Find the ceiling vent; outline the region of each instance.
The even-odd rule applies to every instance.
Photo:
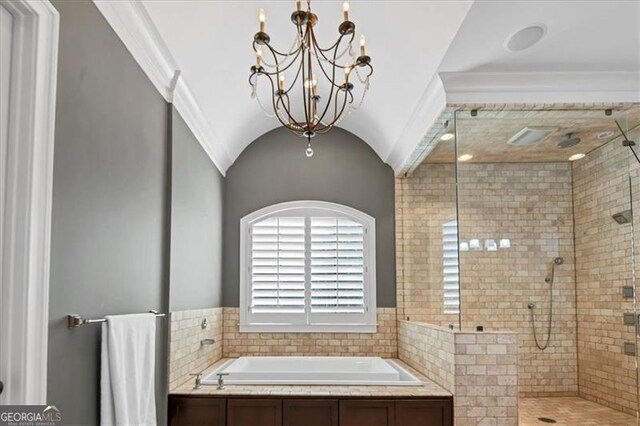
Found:
[[[507,143],[512,145],[519,146],[530,146],[539,143],[546,139],[558,129],[554,127],[525,127],[509,139]]]

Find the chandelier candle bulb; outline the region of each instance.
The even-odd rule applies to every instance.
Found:
[[[263,8],[261,8],[259,12],[259,30],[260,32],[264,32],[265,27],[266,17],[265,12]]]
[[[348,0],[345,0],[343,3],[343,15],[344,21],[349,21],[349,4]]]
[[[256,66],[259,68],[261,65],[262,52],[260,47],[258,46],[256,49]]]
[[[296,10],[299,11],[301,10],[301,0],[296,0]]]
[[[365,47],[366,39],[364,33],[360,38],[360,56],[365,56]]]
[[[281,73],[279,73],[278,82],[278,87],[280,92],[284,92],[284,87],[285,75]]]

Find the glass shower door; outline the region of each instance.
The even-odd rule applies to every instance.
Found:
[[[630,216],[631,220],[632,237],[631,241],[632,247],[632,254],[633,274],[629,291],[635,295],[625,315],[625,324],[634,324],[634,338],[625,342],[625,353],[635,353],[635,363],[636,375],[635,379],[636,391],[636,424],[640,426],[640,293],[638,290],[640,282],[640,159],[636,156],[640,154],[638,144],[640,133],[639,128],[631,129],[630,130],[626,120],[621,120],[621,127],[625,134],[621,143],[624,145],[631,145],[628,150],[629,162],[629,185],[631,212]],[[632,146],[628,141],[636,141],[636,145]]]

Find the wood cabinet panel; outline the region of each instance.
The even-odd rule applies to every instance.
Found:
[[[336,426],[453,426],[453,402],[452,398],[410,399],[347,399],[283,397],[269,398],[198,396],[187,396],[169,395],[169,426]]]
[[[371,401],[361,400],[346,400],[340,402],[340,412],[339,416],[340,422],[340,426],[395,426],[395,403],[391,401],[369,400]]]
[[[226,420],[226,400],[203,397],[171,397],[169,400],[169,420],[168,422],[170,426],[225,426]]]
[[[293,399],[291,400],[284,400],[283,405],[283,426],[338,426],[338,411],[339,405],[337,400],[319,399],[301,399],[299,400]]]
[[[227,426],[282,426],[282,399],[227,399]]]
[[[430,426],[434,425],[453,426],[453,414],[452,405],[450,400],[434,400],[432,401],[418,400],[412,401],[395,401],[395,424],[398,426]]]

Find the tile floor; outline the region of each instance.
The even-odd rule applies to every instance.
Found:
[[[551,418],[557,421],[554,425],[591,426],[638,426],[637,421],[635,417],[586,400],[578,397],[554,397],[550,398],[519,398],[519,426],[539,426],[552,424],[539,421],[539,417]]]

